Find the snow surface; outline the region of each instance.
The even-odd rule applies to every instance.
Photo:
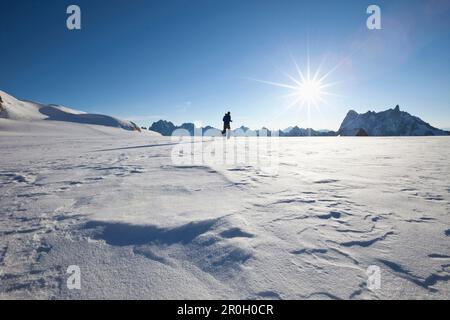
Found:
[[[177,298],[206,299],[212,298],[241,299],[425,299],[450,298],[449,282],[450,276],[450,164],[448,157],[450,142],[449,137],[405,138],[280,138],[279,169],[271,175],[255,166],[175,166],[170,159],[174,142],[169,138],[146,132],[141,133],[100,126],[54,121],[28,122],[0,119],[0,298],[65,299],[82,298],[154,299]],[[77,264],[81,271],[81,290],[67,290],[67,268]],[[373,264],[381,268],[381,289],[368,290],[366,269]]]

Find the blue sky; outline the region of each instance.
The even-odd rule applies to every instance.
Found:
[[[232,112],[235,126],[282,128],[295,125],[336,130],[349,109],[364,112],[370,110],[380,111],[396,105],[436,126],[450,128],[450,0],[364,1],[236,0],[153,0],[72,0],[22,1],[2,0],[0,4],[0,89],[20,98],[65,105],[88,112],[103,113],[134,120],[145,126],[161,118],[177,123],[192,122],[220,126],[223,113],[228,110]],[[254,79],[289,84],[287,74],[297,76],[294,60],[305,72],[309,54],[312,72],[322,63],[321,74],[334,70],[324,82],[335,85],[326,89],[334,95],[325,97],[326,102],[310,108],[295,106],[287,108],[291,101],[286,95],[292,93],[289,89],[268,85]],[[70,31],[66,28],[66,7],[71,4],[79,4],[82,12],[82,30]],[[382,11],[382,30],[367,30],[366,25],[366,10],[369,4],[378,4]]]

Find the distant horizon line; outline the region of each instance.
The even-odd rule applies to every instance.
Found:
[[[165,121],[170,122],[176,126],[180,126],[184,124],[193,124],[197,128],[202,128],[209,127],[217,129],[216,127],[209,125],[202,126],[198,127],[195,123],[197,121],[191,122],[184,122],[180,125],[176,125],[175,123],[170,120],[165,120],[163,116],[159,115],[137,116],[120,116],[110,115],[122,120],[133,122],[151,121],[151,119],[156,119],[148,127],[148,128],[154,123],[160,121]],[[277,130],[281,131],[285,131],[286,129],[298,127],[299,129],[312,130],[319,132],[335,132],[339,131],[339,127],[337,130],[327,129],[315,129],[312,127],[302,127],[297,124],[291,125],[283,129],[280,128],[276,129],[271,129],[263,125],[260,129],[252,129],[244,125],[236,128],[246,127],[250,130],[256,131],[258,130],[265,129],[273,131]],[[39,104],[44,105],[55,105],[69,108],[77,111],[84,112],[84,111],[78,109],[78,107],[67,107],[66,105],[57,103],[48,103],[34,100],[27,98],[18,98],[12,95],[5,91],[0,89],[0,93],[1,92],[18,100],[26,102],[30,102]],[[396,109],[393,107],[388,107],[388,109],[380,111],[373,111],[369,109],[366,112],[360,113],[354,110],[356,108],[349,108],[347,114],[352,111],[356,112],[359,115],[371,112],[378,113]],[[435,127],[441,130],[450,131],[450,124],[446,125],[437,127]],[[106,115],[108,114],[94,112],[91,114]],[[400,110],[409,114],[409,112]],[[138,127],[144,127],[142,124]]]

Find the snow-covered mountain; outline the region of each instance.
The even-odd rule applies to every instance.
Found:
[[[189,134],[189,135],[193,135],[196,128],[194,124],[192,123],[184,123],[180,126],[175,126],[172,122],[163,120],[159,120],[159,121],[152,123],[152,124],[149,129],[150,130],[157,132],[164,136],[168,136],[172,135],[173,132],[178,129],[182,129],[186,130]],[[204,130],[209,129],[213,129],[215,128],[209,126],[204,128],[202,129]]]
[[[364,132],[371,136],[438,136],[449,135],[449,132],[433,127],[419,118],[401,110],[397,105],[394,109],[390,109],[382,112],[376,112],[370,111],[363,114],[359,114],[353,110],[349,111],[342,123],[338,133],[343,136],[355,136],[359,132]]]
[[[297,126],[294,127],[292,127],[288,132],[288,129],[283,130],[285,131],[280,131],[279,134],[280,136],[291,137],[299,137],[320,136],[335,136],[336,134],[335,132],[331,131],[318,131],[311,128],[301,128]]]
[[[198,128],[192,123],[184,123],[179,126],[174,125],[172,122],[164,120],[160,120],[155,122],[150,126],[150,130],[160,133],[164,136],[170,136],[175,130],[179,129],[183,129],[187,131],[190,135],[193,135],[195,129],[201,129],[204,134],[207,130],[209,133],[218,134],[221,130],[218,129],[211,126],[207,126],[202,128]],[[334,136],[337,134],[335,132],[326,130],[317,131],[313,129],[300,128],[297,126],[291,127],[278,131],[279,136],[286,137],[318,136]],[[252,130],[244,126],[242,126],[231,131],[237,136],[243,135],[243,133],[249,134],[249,131],[255,135],[272,136],[272,131],[266,128],[262,128],[259,130]]]
[[[49,120],[70,122],[83,124],[102,125],[104,126],[120,128],[131,131],[141,131],[133,122],[118,119],[110,116],[98,114],[89,114],[84,112],[71,109],[63,106],[51,104],[48,105],[24,100],[20,100],[0,90],[0,118],[23,121]]]
[[[161,133],[164,136],[170,136],[172,133],[176,128],[174,124],[172,122],[163,120],[158,120],[160,121],[155,122],[151,125],[149,129],[153,131]]]
[[[280,130],[284,133],[288,133],[293,129],[295,128],[293,126],[289,126],[289,127],[283,130]]]

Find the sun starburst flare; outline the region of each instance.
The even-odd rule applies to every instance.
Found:
[[[321,75],[321,69],[322,63],[312,75],[310,66],[309,57],[308,58],[306,72],[302,70],[294,59],[292,59],[298,75],[294,76],[286,73],[282,73],[291,81],[288,83],[280,83],[255,79],[252,80],[271,85],[288,89],[292,91],[284,96],[293,100],[286,109],[288,109],[294,106],[299,106],[300,108],[307,107],[309,113],[312,106],[320,110],[320,105],[328,103],[326,99],[327,96],[339,96],[326,90],[328,88],[338,84],[338,82],[326,82],[327,78],[334,72],[336,68],[334,68],[327,72]]]

